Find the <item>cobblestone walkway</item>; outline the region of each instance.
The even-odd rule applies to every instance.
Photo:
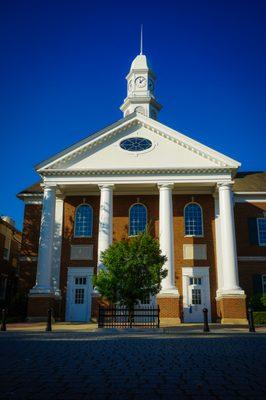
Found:
[[[60,333],[16,333],[2,332],[0,336],[0,358],[1,400],[12,399],[50,399],[74,400],[79,399],[104,399],[108,400],[159,399],[266,399],[266,334],[228,335],[175,335],[132,333],[134,334]]]

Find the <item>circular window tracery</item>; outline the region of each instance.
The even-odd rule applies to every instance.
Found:
[[[125,150],[134,152],[143,151],[148,149],[152,146],[152,142],[149,140],[145,138],[137,137],[132,137],[134,138],[129,138],[122,141],[121,140],[120,147]]]

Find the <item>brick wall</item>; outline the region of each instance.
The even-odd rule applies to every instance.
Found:
[[[37,256],[38,252],[39,235],[42,209],[42,205],[27,204],[25,206],[24,213],[23,230],[22,239],[21,256]]]
[[[217,287],[216,257],[215,252],[215,231],[214,208],[214,199],[212,195],[200,195],[194,196],[194,201],[201,205],[203,212],[203,221],[204,235],[202,238],[184,237],[184,224],[183,211],[186,204],[192,201],[192,195],[173,195],[173,202],[174,228],[175,269],[176,285],[177,286],[180,294],[182,294],[182,267],[201,266],[209,266],[210,287],[212,315],[214,319],[216,315],[216,303],[215,299]],[[183,260],[183,244],[207,244],[207,260]]]
[[[266,257],[266,247],[253,244],[250,244],[249,236],[248,221],[249,218],[254,218],[263,217],[263,211],[266,211],[266,203],[253,203],[248,202],[244,203],[235,203],[235,219],[237,243],[237,250],[238,256],[255,257]],[[266,261],[261,262],[249,260],[251,261],[238,261],[239,271],[239,277],[240,285],[245,291],[248,298],[253,294],[253,275],[257,274],[261,275],[266,273]]]
[[[236,227],[237,247],[238,256],[266,256],[266,247],[261,247],[257,245],[251,245],[249,240],[248,219],[253,218],[263,217],[263,211],[266,211],[266,203],[244,203],[235,203],[235,223]]]
[[[182,266],[210,266],[210,276],[211,292],[212,312],[213,318],[216,314],[216,305],[215,298],[217,286],[216,281],[215,240],[214,211],[214,198],[210,195],[199,195],[194,197],[194,201],[198,202],[202,206],[203,212],[204,234],[204,238],[184,238],[183,212],[184,206],[191,201],[191,196],[185,195],[173,195],[174,230],[175,264],[175,271],[176,285],[182,295]],[[100,196],[85,196],[85,202],[93,207],[94,214],[93,225],[93,237],[84,239],[80,238],[74,238],[74,224],[75,208],[83,202],[83,197],[79,196],[74,196],[65,198],[64,212],[61,271],[61,289],[63,297],[63,313],[65,308],[65,300],[67,280],[67,270],[69,266],[94,266],[96,273],[97,259],[98,225]],[[149,228],[151,233],[157,238],[159,237],[159,195],[115,195],[113,201],[113,240],[117,241],[128,237],[129,209],[132,204],[139,202],[143,203],[147,207]],[[183,243],[198,244],[207,244],[207,260],[183,260]],[[70,248],[71,244],[93,244],[93,261],[70,261]]]
[[[22,238],[21,253],[20,252],[21,257],[27,257],[33,260],[37,258],[38,252],[38,248],[40,228],[42,205],[27,205],[26,203],[24,211],[24,217]],[[37,261],[20,261],[19,264],[20,271],[19,276],[19,288],[20,292],[24,293],[29,291],[35,284],[36,279]]]
[[[67,277],[68,267],[78,266],[76,267],[84,267],[93,266],[96,274],[97,264],[97,252],[98,232],[99,210],[100,196],[73,196],[71,197],[66,197],[64,203],[63,226],[62,244],[61,263],[60,286],[62,297],[62,316],[65,312],[65,307],[67,284]],[[93,230],[91,238],[74,238],[74,225],[75,211],[77,206],[84,202],[90,204],[93,209]],[[78,245],[79,244],[89,244],[93,245],[93,260],[84,260],[80,261],[74,260],[70,260],[70,252],[72,244]]]

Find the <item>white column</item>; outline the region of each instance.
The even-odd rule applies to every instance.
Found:
[[[221,239],[220,217],[219,197],[218,193],[213,194],[214,199],[215,217],[215,230],[216,256],[217,276],[218,286],[217,295],[222,290],[223,286],[223,281],[222,260]]]
[[[44,188],[43,199],[42,212],[40,232],[39,242],[38,259],[37,269],[36,284],[30,292],[32,294],[50,294],[54,292],[51,286],[51,272],[52,268],[53,246],[54,225],[55,219],[56,185],[45,185]]]
[[[62,235],[63,219],[64,199],[62,195],[58,195],[60,196],[56,196],[55,213],[55,224],[54,228],[53,247],[53,253],[52,270],[51,283],[53,290],[56,295],[60,296],[60,281],[61,259]]]
[[[235,227],[233,205],[233,197],[231,187],[233,183],[222,183],[218,184],[219,196],[220,220],[220,233],[222,260],[222,269],[223,281],[222,294],[244,294],[244,291],[239,287],[238,270],[236,246]]]
[[[113,217],[113,185],[101,185],[100,188],[101,193],[100,196],[100,204],[99,223],[98,246],[98,270],[103,267],[103,265],[100,260],[101,254],[106,249],[112,244],[113,234],[113,221],[112,223]]]
[[[174,256],[174,246],[173,223],[173,217],[172,194],[172,190],[173,184],[158,184],[160,196],[159,194],[159,233],[160,247],[163,255],[167,256],[167,260],[164,267],[168,272],[167,276],[163,279],[162,284],[162,290],[159,294],[166,293],[178,294],[178,290],[175,286],[175,279]]]

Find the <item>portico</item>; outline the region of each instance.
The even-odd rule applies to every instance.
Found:
[[[37,274],[36,284],[30,292],[30,301],[37,298],[47,303],[48,299],[60,300],[60,284],[57,277],[57,287],[54,288],[55,276],[60,276],[61,254],[59,256],[56,269],[54,253],[59,251],[55,243],[62,234],[63,218],[63,212],[59,217],[56,211],[56,201],[69,196],[93,196],[99,199],[99,205],[97,265],[97,269],[105,267],[100,263],[100,254],[113,242],[113,198],[119,199],[126,195],[147,196],[157,196],[159,205],[158,214],[158,237],[162,253],[168,257],[165,264],[168,274],[162,283],[162,289],[157,297],[157,301],[161,308],[162,316],[180,321],[182,304],[180,298],[180,292],[176,284],[176,268],[175,251],[173,213],[173,196],[177,199],[179,195],[212,194],[216,197],[215,203],[219,211],[219,219],[216,217],[216,231],[217,239],[216,244],[217,258],[220,253],[217,269],[218,282],[216,299],[220,308],[228,301],[244,301],[245,297],[244,291],[238,286],[238,275],[233,212],[233,196],[231,188],[232,184],[229,180],[209,182],[202,177],[197,182],[182,182],[176,178],[171,181],[160,181],[160,177],[155,177],[154,182],[126,183],[122,184],[112,176],[113,183],[80,183],[76,185],[71,181],[62,183],[61,179],[56,183],[54,177],[51,183],[47,178],[47,183],[43,185],[43,206],[40,235]],[[231,318],[226,316],[228,309],[224,308],[223,322],[230,322]],[[55,235],[56,225],[61,226],[61,231]],[[224,249],[229,249],[226,253]]]

